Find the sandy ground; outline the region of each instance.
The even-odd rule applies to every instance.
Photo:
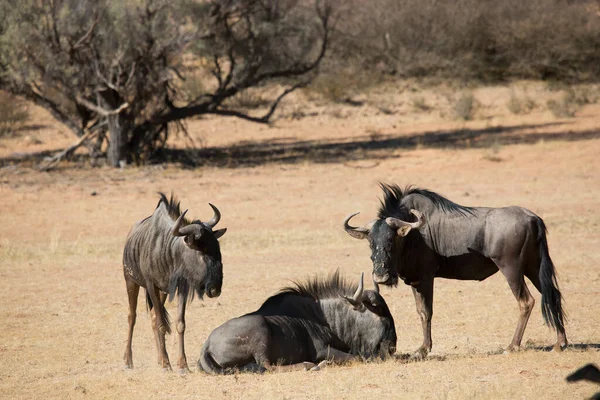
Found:
[[[272,128],[232,119],[205,118],[189,122],[190,134],[209,154],[199,168],[181,168],[177,163],[116,170],[68,164],[51,173],[40,173],[24,165],[7,162],[16,154],[58,149],[74,140],[42,111],[36,111],[30,126],[15,137],[0,141],[0,157],[5,161],[0,173],[0,278],[6,302],[0,311],[4,337],[0,343],[0,397],[9,399],[54,398],[242,398],[246,399],[339,398],[586,398],[600,389],[589,383],[567,384],[563,377],[587,362],[600,362],[600,200],[600,107],[592,104],[581,108],[574,118],[557,119],[541,106],[526,115],[511,115],[504,105],[511,88],[477,89],[475,93],[481,105],[473,122],[450,121],[432,93],[425,98],[436,111],[416,112],[408,95],[369,97],[361,108],[346,105],[303,107],[304,118],[294,119],[300,105],[286,102]],[[548,240],[569,317],[567,334],[572,345],[562,353],[544,351],[556,338],[542,323],[539,292],[520,353],[501,354],[511,339],[518,317],[517,304],[500,273],[483,282],[436,281],[433,326],[434,353],[425,361],[409,363],[398,360],[327,368],[319,372],[249,374],[215,377],[197,371],[195,364],[202,344],[212,329],[231,318],[256,309],[268,297],[290,281],[338,269],[353,279],[371,270],[367,243],[351,239],[340,226],[346,214],[361,210],[356,222],[368,222],[378,206],[378,181],[430,188],[461,204],[473,206],[522,205],[544,218],[550,232]],[[195,301],[187,309],[186,349],[193,372],[185,376],[162,372],[157,364],[150,320],[141,297],[133,346],[135,370],[122,371],[127,321],[127,299],[120,260],[125,237],[132,223],[152,213],[157,201],[156,191],[174,192],[195,218],[211,217],[208,201],[218,206],[224,216],[219,226],[229,228],[222,240],[225,279],[220,298]],[[422,335],[410,288],[401,286],[382,290],[396,320],[399,353],[409,353],[421,345]],[[176,337],[167,338],[171,362],[177,361]],[[182,138],[172,141],[175,147],[185,142]],[[177,305],[168,304],[172,316]]]

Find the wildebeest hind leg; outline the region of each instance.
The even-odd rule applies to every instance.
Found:
[[[522,338],[530,315],[535,304],[535,300],[531,294],[524,280],[524,276],[522,270],[518,265],[518,262],[509,263],[494,260],[505,277],[514,295],[517,300],[520,312],[518,323],[512,341],[507,350],[512,351],[518,350],[521,344]]]
[[[568,343],[565,331],[557,328],[557,341],[553,347],[554,351],[562,351],[566,346],[567,348]],[[539,270],[526,270],[525,274],[527,277],[537,289],[540,294],[541,292],[541,285],[539,275]]]
[[[136,314],[139,289],[141,287],[134,282],[126,279],[126,285],[128,296],[129,303],[128,324],[128,330],[126,350],[124,355],[125,367],[127,369],[133,368],[132,355],[132,340],[133,332],[136,321]]]
[[[166,349],[165,338],[165,333],[169,330],[168,321],[164,304],[166,297],[166,293],[161,292],[158,288],[151,283],[150,282],[147,286],[148,293],[154,306],[153,328],[155,329],[155,335],[158,337],[157,342],[159,358],[159,363],[165,371],[171,371],[171,367]]]

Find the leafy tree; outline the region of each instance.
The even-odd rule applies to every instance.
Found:
[[[332,8],[328,3],[317,0],[312,4],[295,0],[227,0],[223,1],[157,0],[3,0],[0,8],[0,64],[0,88],[21,95],[48,110],[53,116],[80,138],[79,144],[86,144],[93,156],[97,156],[106,142],[108,163],[114,167],[130,161],[145,162],[164,147],[171,132],[185,130],[184,119],[201,114],[214,114],[244,118],[256,122],[268,122],[281,99],[292,91],[308,83],[315,74],[328,46]],[[260,116],[252,116],[239,109],[229,107],[227,100],[247,90],[268,83],[281,83],[283,88],[281,94],[271,101],[267,112]]]

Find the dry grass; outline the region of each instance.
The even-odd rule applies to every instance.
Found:
[[[345,121],[325,113],[300,120],[279,120],[272,128],[229,119],[204,119],[190,122],[191,136],[206,135],[210,145],[220,146],[260,137],[264,141],[324,140],[371,141],[422,134],[424,146],[417,150],[385,148],[396,157],[376,158],[366,151],[351,163],[270,163],[252,168],[184,170],[173,167],[116,170],[106,169],[71,169],[43,175],[21,167],[0,169],[0,194],[3,200],[0,215],[0,277],[8,297],[0,311],[4,338],[0,346],[0,398],[47,398],[234,398],[254,399],[427,398],[444,399],[515,398],[585,398],[598,389],[590,384],[566,384],[564,377],[583,364],[598,360],[600,339],[597,289],[600,282],[599,187],[599,139],[554,141],[551,134],[564,134],[576,140],[579,133],[598,127],[597,105],[586,105],[579,112],[583,117],[552,125],[553,119],[540,111],[527,115],[496,117],[494,121],[516,137],[544,134],[546,139],[532,144],[492,144],[486,147],[459,150],[427,148],[429,132],[447,132],[456,129],[484,129],[488,121],[444,122],[434,115],[400,116],[411,123],[398,123],[399,115],[349,113]],[[517,305],[501,273],[483,282],[436,281],[433,329],[434,351],[428,361],[411,363],[396,358],[385,362],[331,367],[317,373],[240,374],[215,378],[196,371],[195,365],[201,345],[213,328],[231,318],[256,309],[264,299],[292,280],[338,269],[351,278],[371,269],[368,245],[345,235],[340,224],[348,213],[361,211],[356,223],[365,223],[376,213],[379,180],[428,187],[464,205],[504,206],[514,204],[525,206],[543,217],[549,229],[549,244],[570,318],[566,333],[574,346],[559,354],[539,350],[555,342],[555,335],[542,324],[539,293],[534,293],[537,303],[526,331],[523,352],[506,355],[500,352],[510,342],[517,320]],[[133,346],[135,370],[121,371],[127,321],[127,300],[120,262],[124,238],[133,223],[149,214],[156,205],[158,190],[176,192],[192,217],[205,218],[212,214],[207,202],[217,205],[224,215],[220,226],[229,228],[222,241],[225,277],[222,297],[192,302],[187,313],[186,349],[193,372],[185,377],[162,372],[157,365],[150,322],[141,296]],[[418,347],[422,338],[411,290],[402,286],[382,289],[395,318],[399,353],[408,353]],[[21,150],[19,142],[5,140],[1,155]],[[167,338],[172,362],[177,356],[175,336]],[[503,158],[501,163],[486,160],[486,153]],[[506,112],[506,97],[501,97],[497,109]],[[54,127],[41,133],[59,137]],[[477,101],[492,103],[479,91]],[[176,304],[168,304],[171,315],[175,315]],[[427,104],[436,103],[426,93]],[[506,132],[497,132],[498,143]]]

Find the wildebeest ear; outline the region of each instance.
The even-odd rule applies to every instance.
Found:
[[[220,229],[213,232],[215,236],[216,239],[218,239],[224,235],[226,233],[227,229],[228,228],[222,228],[224,229]]]
[[[412,228],[411,226],[405,225],[397,229],[397,232],[398,236],[402,236],[403,237],[407,235],[410,231]]]
[[[359,301],[360,302],[355,301],[351,298],[339,294],[340,298],[351,307],[355,310],[360,311],[364,311],[364,305]]]

